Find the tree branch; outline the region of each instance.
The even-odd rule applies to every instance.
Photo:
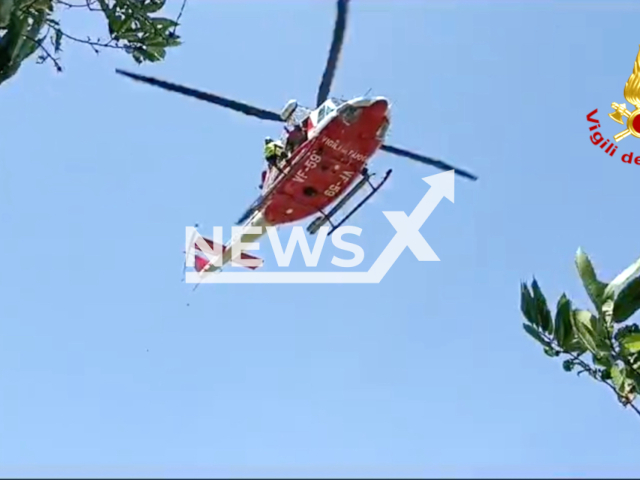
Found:
[[[97,47],[117,49],[123,49],[126,47],[119,45],[115,45],[98,41],[91,40],[91,38],[83,39],[76,37],[65,32],[59,27],[55,25],[48,23],[48,25],[54,30],[61,33],[59,34],[63,37],[73,41],[91,46],[96,53],[98,53]],[[110,42],[114,40],[112,39]]]
[[[561,348],[557,343],[555,339],[543,332],[542,333],[543,338],[550,344],[552,348],[558,355],[563,354],[568,356],[594,379],[608,386],[615,394],[618,400],[624,407],[629,406],[640,418],[640,410],[633,402],[626,399],[620,394],[615,386],[607,380],[603,379],[594,368],[576,355]]]
[[[54,57],[42,43],[42,41],[33,38],[27,35],[24,35],[25,39],[35,43],[38,47],[44,53],[44,58],[52,61],[55,67],[58,72],[62,72],[63,71],[62,67],[57,58]]]

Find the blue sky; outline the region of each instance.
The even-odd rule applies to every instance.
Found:
[[[194,293],[181,280],[185,226],[231,225],[258,193],[263,137],[280,133],[277,126],[135,83],[112,73],[118,67],[166,78],[278,110],[291,97],[308,104],[313,101],[327,54],[335,11],[334,2],[313,0],[191,2],[183,18],[183,46],[170,52],[163,64],[136,67],[124,54],[108,50],[97,57],[88,47],[66,45],[63,75],[29,61],[17,77],[0,88],[0,219],[3,233],[0,254],[0,472],[4,475],[320,476],[638,475],[639,420],[621,408],[603,386],[567,374],[522,332],[518,282],[535,274],[553,304],[562,292],[588,306],[572,261],[581,245],[608,280],[637,258],[639,167],[607,156],[590,143],[586,115],[596,107],[607,139],[622,129],[607,117],[611,102],[624,103],[623,89],[638,51],[637,22],[640,7],[629,2],[487,2],[353,1],[347,39],[332,93],[345,96],[384,95],[394,103],[389,143],[439,157],[479,174],[479,182],[457,181],[455,204],[444,200],[420,230],[442,261],[419,263],[407,249],[379,285],[204,285]],[[411,211],[429,187],[420,179],[438,171],[381,153],[371,163],[375,171],[395,170],[386,187],[351,222],[361,227],[366,269],[395,232],[381,210]],[[66,20],[78,37],[102,28],[98,16],[77,15]],[[640,141],[630,136],[620,143],[619,152],[640,151]],[[299,250],[291,266],[302,264]]]

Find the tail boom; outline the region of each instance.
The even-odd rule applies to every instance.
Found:
[[[256,241],[266,233],[266,227],[270,226],[263,218],[261,211],[253,216],[231,240],[225,245],[218,244],[211,240],[204,237],[200,237],[206,245],[202,245],[199,241],[194,241],[194,247],[197,252],[209,254],[207,255],[196,255],[195,260],[195,268],[198,273],[202,274],[211,273],[222,270],[226,266],[232,261],[237,265],[254,270],[261,267],[264,262],[261,258],[241,250],[242,244],[248,244]],[[250,229],[259,227],[259,233],[255,233]]]

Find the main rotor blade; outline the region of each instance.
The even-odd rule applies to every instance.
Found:
[[[345,34],[349,0],[338,0],[337,5],[337,16],[334,30],[332,43],[330,48],[329,55],[318,92],[316,106],[320,106],[328,98],[339,58]]]
[[[478,178],[474,175],[463,170],[458,169],[444,162],[437,160],[389,145],[383,145],[379,148],[384,151],[420,162],[425,164],[430,165],[442,170],[454,170],[456,174],[474,181]]]
[[[243,103],[221,97],[217,95],[200,91],[154,78],[116,69],[116,73],[123,75],[138,81],[156,86],[166,90],[178,93],[224,107],[240,112],[244,114],[266,120],[281,122],[283,121],[279,114],[275,112],[266,110]]]

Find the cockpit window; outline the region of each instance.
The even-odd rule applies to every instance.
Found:
[[[320,111],[318,117],[318,123],[319,123],[324,119],[328,112],[328,110],[327,106],[323,106]]]
[[[335,110],[335,108],[331,101],[327,101],[321,108],[319,111],[318,116],[318,123],[319,123],[329,114]]]

